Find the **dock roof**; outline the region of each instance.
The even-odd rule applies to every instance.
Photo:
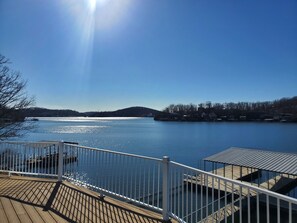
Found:
[[[286,153],[253,149],[248,149],[242,148],[232,147],[228,149],[221,152],[208,157],[204,159],[206,161],[219,163],[246,167],[259,169],[273,172],[282,173],[293,175],[297,175],[297,153]]]

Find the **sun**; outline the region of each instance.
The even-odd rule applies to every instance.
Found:
[[[101,7],[105,5],[110,1],[108,0],[87,0],[88,4],[88,9],[89,7],[90,12],[94,13],[96,10],[97,5],[99,7]]]
[[[88,0],[88,7],[91,13],[95,12],[96,8],[97,0]]]

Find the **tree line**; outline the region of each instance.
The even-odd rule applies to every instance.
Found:
[[[155,120],[161,120],[168,121],[172,120],[185,121],[272,121],[293,122],[297,122],[297,96],[290,98],[283,98],[278,100],[261,102],[243,102],[213,103],[209,101],[204,103],[194,104],[172,104],[168,106],[164,109],[162,114],[155,116]]]

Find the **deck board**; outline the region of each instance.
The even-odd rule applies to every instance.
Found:
[[[16,213],[18,217],[22,222],[27,223],[32,223],[32,222],[26,211],[21,203],[13,200],[11,200],[12,206],[13,206]]]
[[[0,174],[0,215],[1,223],[8,223],[23,222],[21,223],[42,222],[50,223],[57,222],[95,222],[102,223],[119,222],[139,223],[143,222],[152,223],[157,223],[162,222],[162,217],[160,214],[120,201],[107,197],[100,199],[98,193],[91,191],[86,188],[80,187],[67,182],[57,183],[56,180],[45,179],[15,176],[8,177]]]
[[[9,222],[13,222],[17,223],[20,222],[18,216],[17,218],[17,214],[16,214],[14,209],[11,203],[10,199],[3,197],[0,198],[3,206],[3,208]]]
[[[8,223],[8,219],[6,213],[5,215],[4,207],[3,207],[1,199],[0,200],[0,212],[1,222],[6,223]]]

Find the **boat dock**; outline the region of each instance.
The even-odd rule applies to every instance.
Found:
[[[214,169],[211,172],[217,175],[225,177],[230,179],[248,182],[255,186],[276,192],[280,192],[284,193],[297,185],[297,154],[282,153],[258,150],[238,148],[231,148],[206,158],[205,157],[204,162],[211,162],[215,164],[219,163],[224,166],[222,168]],[[211,190],[213,189],[217,192],[233,192],[229,185],[225,186],[223,182],[212,181],[211,177],[207,177],[198,175],[196,176],[186,176],[184,180],[186,183],[203,185],[201,186],[205,189]],[[257,183],[253,180],[262,178],[262,171],[272,172],[274,176],[268,175],[267,179],[263,182],[258,181]]]
[[[206,158],[205,157],[204,162],[213,162],[213,167],[219,164],[224,166],[221,168],[213,169],[211,172],[217,175],[225,177],[230,179],[244,181],[254,186],[284,194],[297,186],[297,154],[282,153],[258,150],[238,148],[231,148]],[[242,189],[237,185],[233,185],[206,175],[200,174],[202,175],[191,176],[187,175],[184,179],[184,183],[191,185],[198,185],[192,188],[195,188],[224,196],[228,196],[228,194],[235,194],[234,199],[246,199],[249,195],[251,199],[257,195],[254,191],[249,191],[246,189]],[[240,207],[234,204],[229,203],[211,215],[207,216],[203,221],[204,222],[222,221],[230,216],[234,213],[239,211]],[[263,176],[263,172],[268,173],[268,176]]]
[[[217,163],[225,166],[217,170],[213,170],[214,173],[222,176],[222,169],[225,170],[223,174],[227,178],[249,182],[254,185],[259,187],[277,192],[284,192],[292,187],[294,183],[296,187],[297,167],[297,154],[293,153],[285,153],[252,149],[237,148],[233,147],[226,150],[208,157],[204,159],[204,162],[212,162],[216,167]],[[261,177],[264,172],[268,175]],[[266,179],[263,181],[263,177]]]

